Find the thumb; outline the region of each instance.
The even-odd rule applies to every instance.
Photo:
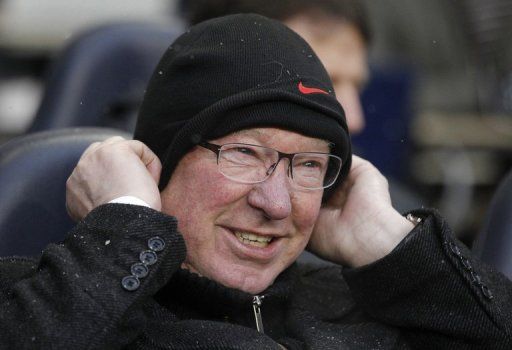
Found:
[[[161,163],[159,159],[153,151],[143,143],[139,141],[134,140],[129,142],[129,146],[145,165],[148,171],[156,183],[157,185],[159,182],[162,167]]]

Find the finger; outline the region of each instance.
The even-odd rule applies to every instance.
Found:
[[[344,181],[334,192],[331,197],[326,204],[329,206],[338,207],[342,207],[347,197],[347,194],[349,190],[352,185],[352,181],[347,178]]]
[[[93,142],[85,149],[80,158],[81,159],[85,158],[87,156],[93,152],[100,147],[101,143],[102,142]]]
[[[153,151],[143,143],[139,141],[134,140],[129,142],[128,144],[133,151],[134,151],[144,164],[156,183],[157,183],[158,185],[162,167],[160,160]]]
[[[71,219],[77,222],[81,220],[87,213],[82,202],[77,198],[83,198],[77,190],[77,189],[74,185],[75,180],[72,175],[66,183],[66,200],[65,202],[66,210]]]
[[[100,141],[94,142],[90,145],[87,148],[83,153],[81,157],[81,158],[85,157],[90,154],[102,147],[108,145],[124,141],[126,140],[123,137],[119,136],[112,136],[114,137],[110,137],[103,141]]]
[[[158,186],[162,168],[160,160],[155,156],[154,160],[152,161],[147,165],[146,166],[151,175],[155,181],[155,182]]]
[[[353,185],[356,177],[354,174],[356,171],[355,169],[359,168],[365,161],[365,160],[355,155],[352,155],[352,162],[351,167],[347,176],[342,182],[335,190],[330,199],[325,203],[329,206],[342,207],[347,197],[347,193]]]
[[[113,136],[106,139],[102,142],[103,145],[107,145],[116,143],[125,141],[127,140],[123,137],[118,135],[117,136]]]
[[[77,208],[73,207],[73,209],[71,208],[71,204],[69,199],[67,199],[65,205],[68,216],[75,222],[77,222],[81,220],[80,215],[76,212],[78,211]]]
[[[348,177],[350,178],[353,177],[358,174],[361,170],[361,168],[372,164],[370,163],[364,159],[353,154],[352,158],[352,162]]]

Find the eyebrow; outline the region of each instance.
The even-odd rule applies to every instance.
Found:
[[[241,129],[243,130],[238,130],[232,133],[234,135],[240,135],[244,136],[245,135],[255,137],[260,137],[262,136],[262,132],[258,130],[254,129]]]

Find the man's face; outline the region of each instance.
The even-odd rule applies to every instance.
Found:
[[[314,17],[307,15],[297,15],[283,22],[304,38],[317,54],[325,67],[332,81],[338,100],[345,110],[349,131],[353,134],[357,134],[363,130],[365,122],[359,95],[368,78],[367,55],[367,49],[362,36],[355,26],[338,20],[319,15]]]
[[[182,158],[162,194],[162,212],[178,217],[179,229],[185,239],[187,247],[187,256],[184,267],[227,286],[255,294],[262,291],[272,284],[275,278],[298,257],[307,244],[319,212],[323,190],[302,190],[295,188],[287,174],[288,161],[282,160],[271,176],[260,184],[241,184],[228,179],[218,172],[216,153],[198,146]],[[327,142],[289,131],[273,128],[254,128],[234,133],[211,142],[218,145],[229,143],[245,143],[270,147],[286,153],[309,152],[330,152]],[[250,239],[272,238],[271,243],[251,244],[238,238],[237,234],[253,234]]]

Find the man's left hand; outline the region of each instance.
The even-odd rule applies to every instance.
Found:
[[[371,163],[354,155],[352,167],[347,178],[330,199],[322,207],[308,246],[309,250],[321,257],[336,263],[356,267],[368,264],[381,258],[390,253],[407,234],[413,229],[414,225],[406,219],[392,207],[389,193],[387,180]]]

